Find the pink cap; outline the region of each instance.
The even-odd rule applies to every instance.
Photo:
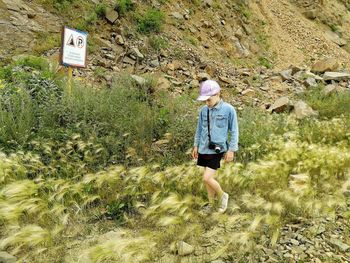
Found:
[[[200,96],[196,99],[199,101],[204,101],[208,99],[212,96],[218,94],[220,91],[220,87],[218,83],[216,81],[212,80],[207,80],[203,82],[202,82],[200,86]]]

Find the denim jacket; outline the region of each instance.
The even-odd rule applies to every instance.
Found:
[[[220,100],[218,104],[214,107],[209,109],[210,131],[211,141],[221,146],[221,152],[232,151],[238,151],[238,125],[236,112],[233,106],[227,103],[222,100]],[[198,146],[198,152],[201,154],[215,154],[214,150],[208,148],[209,144],[208,129],[208,125],[207,116],[208,108],[205,104],[202,108],[200,112],[195,136],[194,141],[194,146]]]

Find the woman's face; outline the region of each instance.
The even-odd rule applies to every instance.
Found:
[[[205,101],[207,106],[210,108],[214,107],[220,100],[220,98],[219,94],[217,94],[210,97],[210,98]]]

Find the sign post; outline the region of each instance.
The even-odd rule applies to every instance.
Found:
[[[89,33],[66,27],[63,27],[61,41],[60,60],[60,64],[64,66],[68,67],[67,91],[69,95],[71,95],[72,83],[72,73],[74,67],[79,68],[85,68],[87,61],[87,37]]]

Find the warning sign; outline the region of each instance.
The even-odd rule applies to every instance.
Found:
[[[75,47],[74,42],[73,33],[69,38],[67,44],[69,46]]]
[[[88,33],[66,27],[64,27],[62,32],[61,51],[61,64],[66,66],[77,67],[86,67],[87,47],[87,37]]]

